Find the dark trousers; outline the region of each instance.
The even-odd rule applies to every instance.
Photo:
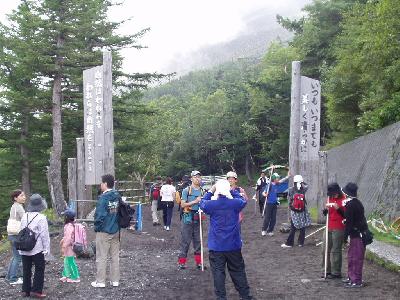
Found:
[[[298,239],[298,244],[300,245],[304,245],[305,235],[305,227],[303,228],[297,229],[294,225],[292,221],[291,222],[291,227],[289,235],[287,240],[286,245],[293,246],[294,244],[294,239],[296,230],[299,230],[300,232]]]
[[[362,273],[365,251],[365,247],[360,237],[355,238],[351,237],[350,240],[350,245],[348,251],[348,278],[350,279],[351,283],[360,284],[362,283]]]
[[[42,293],[43,289],[44,281],[45,263],[44,254],[40,252],[32,256],[22,255],[23,271],[23,280],[22,291],[28,293],[33,292]],[[35,271],[33,281],[33,286],[31,281],[32,273],[32,263],[35,267]]]
[[[171,224],[172,217],[173,211],[173,206],[169,206],[169,208],[166,204],[163,208],[163,221],[165,226],[170,226]]]
[[[276,221],[277,206],[278,205],[274,204],[267,203],[266,206],[264,218],[264,221],[262,230],[265,231],[269,232],[273,232]]]
[[[250,295],[250,290],[247,279],[245,270],[245,266],[241,251],[222,252],[214,251],[209,250],[209,259],[214,281],[214,286],[216,298],[218,300],[226,300],[225,278],[226,276],[225,272],[226,266],[231,277],[233,283],[241,298],[242,299],[253,299]]]
[[[262,191],[257,192],[259,193],[259,198],[258,196],[259,202],[258,200],[260,210],[260,214],[262,214],[265,201],[265,197],[262,195]]]
[[[190,245],[191,242],[193,242],[194,255],[199,255],[200,253],[201,248],[200,235],[200,226],[199,221],[194,222],[193,220],[191,224],[186,224],[182,221],[181,233],[180,252],[178,257],[181,258],[186,258]]]

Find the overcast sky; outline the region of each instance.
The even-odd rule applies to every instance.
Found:
[[[305,0],[195,0],[125,0],[123,5],[112,9],[109,15],[111,20],[116,21],[132,17],[132,21],[128,22],[121,28],[120,32],[125,34],[134,33],[144,28],[150,27],[151,31],[140,40],[140,44],[149,47],[141,50],[127,49],[122,52],[125,58],[124,63],[124,69],[128,72],[162,72],[173,71],[166,69],[171,61],[200,48],[209,45],[229,41],[245,29],[245,17],[261,9],[268,9],[275,13],[281,13],[299,2],[309,2]],[[5,21],[5,14],[15,9],[20,1],[16,0],[0,0],[0,21]]]

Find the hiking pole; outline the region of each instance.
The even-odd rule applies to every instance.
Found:
[[[264,215],[265,211],[268,198],[270,189],[272,182],[271,183],[272,175],[274,170],[274,166],[273,168],[272,166],[269,180],[269,182],[267,190],[267,196],[266,196],[263,208],[262,216],[264,217]]]
[[[328,261],[327,263],[328,257],[328,228],[329,212],[329,208],[328,211],[326,218],[325,235],[325,249],[324,262],[325,260],[324,269],[324,279],[327,279],[327,269]]]
[[[202,211],[200,208],[198,211],[199,215],[199,219],[200,237],[200,244],[201,250],[200,248],[201,254],[201,271],[204,271],[204,255],[203,250],[204,252],[203,246],[203,242],[202,225]]]

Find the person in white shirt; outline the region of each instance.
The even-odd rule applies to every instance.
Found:
[[[174,186],[172,184],[172,179],[168,176],[165,183],[161,188],[160,195],[161,193],[161,201],[163,208],[163,215],[164,229],[168,231],[170,230],[170,227],[172,218],[174,203],[176,195],[176,190]]]

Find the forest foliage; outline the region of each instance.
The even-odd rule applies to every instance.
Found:
[[[64,145],[62,159],[64,182],[67,178],[66,169],[67,158],[75,156],[75,138],[83,136],[82,95],[82,69],[101,63],[101,48],[113,50],[114,112],[116,174],[119,179],[149,179],[158,174],[178,178],[193,169],[198,169],[206,174],[224,173],[232,169],[251,178],[253,174],[271,163],[286,164],[288,159],[291,64],[294,60],[302,61],[302,74],[320,80],[322,85],[322,108],[321,145],[327,149],[400,120],[400,2],[396,0],[315,0],[304,8],[303,17],[295,20],[277,15],[277,22],[295,35],[289,42],[276,41],[270,44],[266,53],[259,59],[243,58],[204,70],[194,71],[160,86],[146,89],[148,82],[160,76],[156,74],[124,74],[121,70],[122,58],[118,51],[125,47],[141,47],[139,41],[146,30],[126,37],[116,34],[119,23],[108,21],[105,15],[112,2],[103,0],[68,0],[68,16],[77,20],[63,25],[55,12],[60,1],[54,0],[26,1],[10,15],[11,25],[2,24],[0,28],[0,132],[0,166],[1,186],[0,207],[4,217],[10,204],[9,191],[22,185],[23,172],[29,171],[30,189],[48,196],[47,182],[45,173],[52,145],[51,120],[51,82],[56,51],[53,35],[62,24],[65,31],[71,33],[70,42],[59,54],[65,58],[63,78],[62,135]],[[29,5],[35,6],[36,10],[29,9]]]

